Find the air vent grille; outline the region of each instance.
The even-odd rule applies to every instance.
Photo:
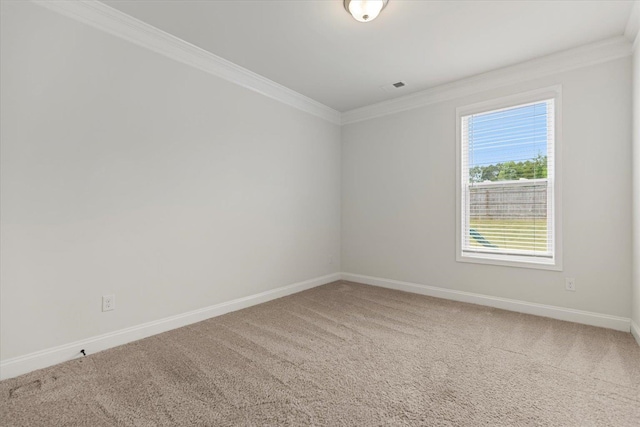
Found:
[[[381,86],[381,89],[387,92],[395,92],[396,90],[405,88],[407,85],[407,83],[403,81],[398,81],[398,82],[390,84],[383,86]]]

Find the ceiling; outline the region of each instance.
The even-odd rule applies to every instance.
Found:
[[[404,95],[477,74],[610,37],[623,35],[633,4],[629,1],[414,1],[391,0],[376,20],[366,24],[357,22],[343,9],[342,0],[255,0],[208,0],[106,0],[106,4],[335,109],[341,112]],[[388,92],[380,88],[402,80],[408,86]]]

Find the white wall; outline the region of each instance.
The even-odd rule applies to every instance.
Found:
[[[1,162],[1,359],[9,358],[340,271],[340,127],[26,2],[2,2],[1,43]],[[101,295],[116,294],[117,310],[101,313]]]
[[[636,324],[631,326],[635,328],[636,335],[640,344],[640,46],[640,41],[636,40],[633,58],[633,161],[633,257],[632,261],[633,271],[632,296],[632,322]],[[637,4],[636,8],[640,8]]]
[[[625,58],[479,94],[344,126],[342,130],[342,265],[345,272],[588,311],[624,317],[630,317],[631,253],[631,59]],[[559,272],[455,262],[455,143],[455,107],[526,91],[550,86],[561,83],[563,92],[563,182],[564,272]],[[577,293],[564,291],[565,276],[577,278]]]
[[[335,272],[341,271],[630,317],[631,271],[631,59],[624,59],[343,127],[332,124],[29,3],[1,2],[1,113],[0,356],[3,360]],[[455,263],[455,107],[554,84],[563,84],[564,128],[564,272],[558,272]],[[634,251],[634,321],[640,325],[640,250]],[[640,246],[640,173],[634,174],[635,246]],[[634,56],[635,148],[639,143],[638,50]],[[101,313],[100,296],[116,293],[117,310]],[[578,293],[564,292],[564,276],[577,277]],[[634,149],[634,171],[640,171],[640,149]]]

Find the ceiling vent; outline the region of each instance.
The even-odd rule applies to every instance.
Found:
[[[395,83],[383,86],[380,88],[387,92],[392,92],[403,88],[407,86],[408,85],[404,82],[400,81]]]

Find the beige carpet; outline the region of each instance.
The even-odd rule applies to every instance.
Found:
[[[0,424],[10,426],[72,426],[305,425],[350,426],[401,425],[458,426],[640,426],[640,349],[630,334],[345,282],[337,282],[213,319],[0,383]]]

